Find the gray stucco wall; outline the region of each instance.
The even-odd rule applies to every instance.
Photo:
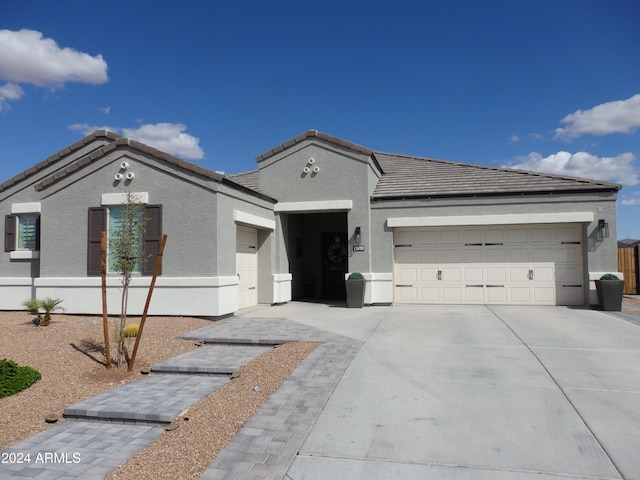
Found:
[[[105,194],[133,192],[149,192],[149,204],[162,204],[163,233],[167,234],[167,242],[163,259],[163,276],[210,276],[235,274],[235,240],[235,230],[228,227],[233,225],[233,210],[241,204],[244,211],[254,209],[256,214],[269,210],[270,203],[249,194],[226,187],[225,200],[219,216],[218,211],[219,183],[167,164],[139,151],[123,146],[108,155],[61,179],[52,185],[38,192],[32,187],[35,183],[53,172],[54,168],[48,169],[7,192],[0,202],[0,212],[3,217],[10,212],[12,203],[41,202],[41,243],[40,260],[9,260],[9,253],[2,252],[0,263],[3,276],[26,277],[86,277],[87,262],[88,208],[101,206],[101,196]],[[129,163],[128,171],[136,173],[134,180],[115,182],[114,177],[123,159]],[[56,165],[55,170],[66,164],[66,160]]]
[[[315,139],[296,146],[260,162],[260,191],[275,198],[280,202],[299,202],[341,200],[352,200],[352,208],[347,213],[347,234],[350,250],[353,243],[353,232],[358,225],[361,229],[361,243],[368,245],[370,237],[370,211],[369,207],[370,193],[375,185],[378,173],[372,166],[372,162],[369,156],[355,152]],[[349,258],[349,271],[369,272],[372,250],[367,247],[364,252],[357,252]],[[304,166],[311,168],[311,172],[303,173]],[[314,167],[321,169],[316,173],[312,172]],[[315,159],[313,164],[308,163],[310,158]],[[278,240],[281,244],[286,240],[282,238]]]

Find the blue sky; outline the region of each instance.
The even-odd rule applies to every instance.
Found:
[[[214,170],[236,173],[256,168],[255,156],[311,128],[377,150],[494,166],[509,166],[623,183],[618,202],[618,238],[640,238],[640,4],[637,0],[435,1],[325,1],[317,3],[272,0],[112,1],[108,2],[3,0],[0,6],[0,183],[99,128],[108,128]]]

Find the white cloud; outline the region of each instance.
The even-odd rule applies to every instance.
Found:
[[[627,199],[621,200],[622,205],[631,206],[640,205],[640,199],[635,198],[633,199]]]
[[[633,133],[640,125],[640,94],[636,94],[629,99],[609,102],[598,105],[589,110],[579,110],[564,117],[561,121],[566,127],[556,129],[555,139],[570,140],[585,134],[600,136],[616,133]]]
[[[129,128],[121,128],[105,126],[94,126],[86,124],[73,124],[69,128],[87,135],[97,130],[104,129],[117,133],[158,149],[164,152],[184,158],[195,160],[204,158],[204,152],[199,145],[199,138],[193,136],[184,132],[187,126],[183,124],[163,123],[145,124],[133,129]]]
[[[7,108],[8,108],[7,102],[13,100],[17,100],[21,98],[24,94],[23,89],[18,85],[12,83],[8,83],[0,86],[0,112]]]
[[[539,153],[533,152],[526,156],[518,157],[515,164],[506,166],[512,168],[585,178],[616,182],[625,185],[635,185],[640,183],[640,171],[634,164],[636,157],[631,153],[624,153],[614,157],[600,157],[584,152],[571,153],[564,151],[544,157]]]
[[[106,115],[108,115],[110,112],[110,106],[108,106],[103,108],[99,108],[97,109]]]
[[[18,31],[0,30],[0,77],[14,83],[28,83],[43,87],[57,87],[69,82],[77,82],[93,84],[100,84],[108,81],[106,63],[101,55],[92,56],[69,48],[60,48],[54,40],[49,38],[44,38],[41,32],[27,29],[23,29]]]
[[[512,134],[510,138],[510,142],[513,143],[515,143],[519,141],[520,139],[519,135],[515,134]]]

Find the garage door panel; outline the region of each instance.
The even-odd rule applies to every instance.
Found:
[[[465,247],[461,252],[461,262],[468,263],[484,263],[484,252],[482,248],[474,247]]]
[[[473,286],[469,285],[464,287],[464,303],[474,303],[479,304],[486,303],[484,300],[484,286]]]
[[[544,243],[548,244],[552,242],[553,238],[553,232],[551,228],[545,227],[534,227],[530,229],[530,243]]]
[[[502,247],[490,247],[485,249],[484,258],[485,262],[492,263],[504,263],[508,262],[508,252]]]
[[[484,284],[484,266],[466,266],[463,271],[463,281],[467,284]]]
[[[556,273],[556,279],[557,283],[562,284],[578,284],[582,282],[582,270],[575,266],[565,266],[565,268],[559,269]]]
[[[454,287],[442,287],[442,303],[460,303],[463,301],[461,287],[458,286]]]
[[[502,304],[507,303],[507,289],[503,286],[497,286],[487,286],[486,293],[487,303],[491,303],[495,304],[498,303]]]
[[[583,300],[583,244],[577,243],[583,234],[579,225],[539,225],[541,226],[475,227],[446,228],[442,227],[415,229],[415,235],[393,233],[396,243],[410,239],[424,243],[407,245],[396,249],[396,282],[398,286],[403,283],[414,286],[418,292],[409,294],[406,290],[397,289],[396,301],[423,303],[556,304],[581,304]],[[437,242],[427,246],[426,242]]]
[[[463,273],[463,268],[460,266],[443,266],[440,272],[440,278],[443,283],[460,283],[462,279]]]
[[[512,286],[509,290],[509,299],[510,303],[517,304],[530,304],[532,301],[531,294],[531,290],[529,286],[515,287]]]
[[[440,263],[461,263],[463,260],[463,248],[445,248],[440,251]]]
[[[524,228],[514,228],[508,230],[507,238],[507,242],[513,244],[526,244],[530,243],[529,240],[528,229]]]
[[[412,283],[417,282],[418,278],[418,267],[416,266],[407,265],[407,266],[396,267],[397,277],[397,282],[402,284],[407,283]]]
[[[436,266],[428,267],[422,266],[419,270],[419,281],[422,283],[438,283],[438,274],[439,270]]]
[[[579,230],[574,227],[555,227],[554,232],[555,242],[576,242],[580,241],[580,234]]]
[[[552,263],[551,265],[534,265],[532,269],[533,273],[531,276],[531,280],[535,283],[544,283],[555,284],[555,269]]]
[[[537,304],[544,304],[546,305],[555,303],[555,286],[546,286],[544,287],[533,287],[533,302]]]
[[[554,262],[554,249],[549,247],[535,247],[531,249],[531,262]]]
[[[394,258],[396,264],[415,264],[419,263],[419,251],[402,248],[396,248]]]
[[[445,230],[440,231],[439,241],[441,245],[461,245],[461,232],[457,229],[454,230],[450,229]]]
[[[486,280],[487,284],[505,284],[507,281],[507,266],[486,266]]]
[[[419,291],[417,287],[407,286],[397,286],[395,289],[396,301],[403,303],[416,303],[421,300],[418,295]]]

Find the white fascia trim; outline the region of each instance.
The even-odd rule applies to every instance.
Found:
[[[0,277],[0,286],[31,286],[34,280],[30,277]]]
[[[41,202],[33,202],[29,203],[15,203],[11,205],[11,213],[14,214],[37,213],[41,213]]]
[[[275,220],[267,219],[251,214],[237,210],[234,210],[234,222],[239,223],[259,228],[271,230],[275,230],[276,224]]]
[[[106,194],[101,194],[101,205],[123,205],[127,204],[127,193],[110,193]],[[145,204],[149,203],[149,192],[132,192],[133,197],[137,203]]]
[[[281,202],[274,205],[274,212],[295,213],[315,212],[326,211],[350,211],[353,207],[353,200],[327,200],[325,201],[286,202]]]
[[[273,274],[273,280],[276,282],[282,282],[291,281],[293,277],[291,273],[286,273],[282,274]]]
[[[593,212],[559,212],[561,213],[527,214],[508,214],[486,215],[443,216],[437,217],[405,217],[387,218],[387,226],[391,228],[398,227],[419,227],[442,226],[464,226],[487,225],[543,224],[560,223],[589,223],[594,220],[594,216]]]

